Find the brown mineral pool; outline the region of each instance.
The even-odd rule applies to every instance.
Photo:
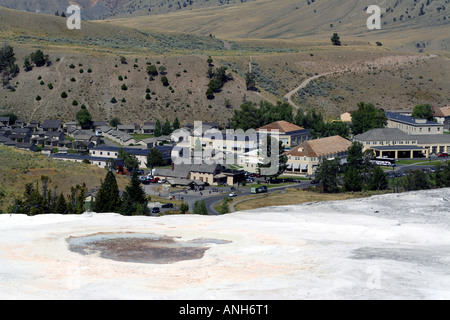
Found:
[[[209,248],[207,244],[225,244],[231,242],[224,240],[200,238],[188,241],[184,241],[176,240],[172,237],[149,234],[127,233],[99,233],[93,235],[82,237],[71,237],[67,239],[70,250],[84,255],[97,255],[103,258],[116,261],[155,264],[168,264],[188,260],[201,259]]]

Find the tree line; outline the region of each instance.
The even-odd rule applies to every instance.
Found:
[[[256,129],[273,122],[284,120],[310,130],[313,139],[327,137],[337,135],[347,138],[351,133],[358,134],[374,128],[383,128],[387,123],[387,119],[382,109],[376,108],[373,104],[361,102],[357,105],[358,109],[352,115],[352,124],[339,121],[326,122],[322,114],[313,110],[309,110],[306,112],[300,108],[295,113],[293,108],[289,103],[278,101],[276,105],[266,101],[261,101],[259,104],[248,102],[242,104],[239,110],[235,110],[230,122],[231,129],[241,129],[245,131],[251,129]]]
[[[409,171],[402,177],[393,178],[390,183],[384,170],[376,164],[372,164],[370,160],[374,158],[373,151],[369,150],[363,152],[363,145],[359,142],[353,142],[348,151],[347,163],[342,163],[340,158],[336,158],[332,160],[322,159],[316,170],[315,180],[320,192],[329,193],[341,192],[378,191],[390,189],[396,191],[412,191],[450,187],[450,161],[444,165],[440,164],[436,166],[434,172],[426,173],[422,170]]]
[[[315,180],[320,191],[325,193],[346,192],[357,192],[365,190],[386,190],[389,186],[387,176],[381,168],[370,161],[374,156],[370,150],[363,152],[363,145],[359,142],[353,142],[348,151],[347,162],[343,163],[339,157],[331,160],[323,159],[320,162],[316,170]]]
[[[73,186],[71,188],[70,194],[66,197],[62,192],[58,194],[56,186],[53,190],[49,190],[49,183],[51,183],[51,179],[47,176],[40,176],[41,187],[38,182],[34,183],[29,183],[25,185],[25,191],[22,197],[15,199],[13,204],[8,208],[8,212],[21,214],[25,214],[30,216],[34,215],[51,213],[62,214],[82,214],[85,210],[85,193],[88,191],[85,184]]]

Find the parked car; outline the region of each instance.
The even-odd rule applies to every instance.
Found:
[[[150,180],[145,176],[139,176],[138,178],[141,183],[144,184],[149,184]]]
[[[236,197],[237,195],[237,193],[233,192],[232,192],[228,195],[231,197]]]
[[[440,157],[448,157],[448,153],[441,153],[437,156]]]
[[[149,181],[152,183],[158,183],[159,179],[160,178],[155,178]]]
[[[152,208],[152,213],[160,213],[160,208],[159,207],[156,207]]]
[[[310,184],[316,184],[316,181],[315,180],[311,180]]]
[[[172,203],[165,203],[167,204],[163,204],[162,207],[163,208],[173,208],[174,207]]]
[[[247,178],[246,181],[248,183],[254,182],[254,179],[252,178]]]

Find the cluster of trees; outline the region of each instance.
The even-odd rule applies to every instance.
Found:
[[[91,127],[92,121],[92,117],[91,115],[84,104],[83,104],[80,109],[76,115],[76,118],[78,122],[82,129],[90,129]]]
[[[157,137],[163,136],[170,135],[176,130],[180,129],[181,125],[179,119],[176,117],[173,123],[171,124],[167,118],[166,119],[164,123],[162,125],[160,119],[156,120],[155,127],[154,136]]]
[[[148,206],[149,197],[147,197],[139,181],[137,172],[135,169],[131,176],[130,183],[126,188],[121,198],[120,195],[117,181],[113,172],[109,170],[107,173],[104,181],[103,181],[95,199],[92,204],[92,210],[99,213],[106,213],[110,212],[117,213],[128,216],[137,215],[147,215],[150,213]]]
[[[226,82],[233,79],[232,73],[226,73],[228,67],[221,67],[214,69],[213,64],[211,57],[209,57],[207,61],[208,63],[208,78],[211,80],[208,84],[208,88],[206,92],[207,99],[214,99],[214,93],[220,92],[222,88]]]
[[[1,112],[0,117],[7,117],[11,118],[9,120],[9,125],[13,125],[18,118],[19,117],[15,114],[11,112],[5,112],[7,113],[2,113]]]
[[[382,109],[376,108],[373,104],[361,102],[357,104],[358,108],[352,115],[352,131],[354,135],[360,134],[372,129],[377,128],[384,128],[387,123],[387,118],[384,111]]]
[[[325,122],[321,113],[311,110],[306,113],[299,108],[295,114],[293,108],[288,102],[278,102],[274,105],[266,101],[261,101],[259,104],[248,102],[241,105],[240,110],[235,110],[230,123],[232,129],[241,129],[245,131],[251,129],[259,128],[270,123],[283,120],[292,123],[310,130],[313,139],[337,135],[344,137],[348,137],[350,132],[350,128],[348,124],[341,122]]]
[[[26,184],[24,195],[20,198],[16,198],[14,203],[8,210],[8,212],[21,214],[34,215],[51,213],[66,214],[82,214],[85,210],[85,195],[87,189],[85,184],[72,186],[70,195],[66,198],[63,193],[57,194],[56,187],[51,191],[48,186],[51,181],[48,176],[41,176],[42,192],[38,182],[34,185],[33,183]]]
[[[3,87],[4,86],[8,85],[9,81],[17,75],[20,71],[18,65],[14,62],[16,62],[15,54],[13,48],[5,42],[2,48],[0,48],[0,75]]]
[[[423,190],[437,188],[446,188],[450,187],[450,162],[448,162],[444,165],[437,165],[433,173],[426,173],[422,170],[412,171],[408,172],[405,176],[398,181],[396,187],[400,187],[407,191]]]
[[[332,160],[322,159],[316,170],[316,175],[315,179],[321,192],[330,193],[343,191],[354,192],[365,190],[386,190],[389,186],[386,174],[380,167],[369,162],[375,156],[370,152],[363,152],[363,147],[361,143],[357,142],[353,142],[351,146],[348,150],[347,164],[342,164],[340,158],[336,158]]]
[[[49,66],[51,63],[50,59],[49,61],[49,56],[44,54],[43,51],[42,51],[38,49],[37,51],[33,52],[28,56],[25,58],[24,63],[24,70],[27,72],[33,69],[33,64],[37,67],[41,67],[45,65]]]
[[[434,112],[432,106],[429,104],[421,104],[423,105],[418,105],[413,108],[412,117],[418,119],[425,119],[429,121],[433,121],[436,122],[436,120],[434,117]]]
[[[195,201],[192,213],[194,214],[203,215],[207,215],[208,213],[205,200]]]
[[[386,175],[382,168],[369,161],[375,157],[371,151],[362,152],[363,148],[362,144],[358,142],[354,142],[348,151],[347,164],[342,164],[340,159],[327,160],[325,159],[320,162],[316,171],[316,175],[315,179],[321,192],[329,193],[342,191],[349,192],[356,192],[366,190],[385,190],[392,188],[397,191],[401,190],[406,191],[412,191],[439,188],[450,187],[450,163],[436,166],[434,172],[426,173],[422,170],[410,171],[403,177],[395,178],[391,187]]]

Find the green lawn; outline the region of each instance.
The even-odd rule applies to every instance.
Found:
[[[142,140],[150,138],[152,138],[155,136],[152,134],[131,134],[131,136],[137,140]]]
[[[440,160],[434,160],[430,162],[430,161],[426,159],[421,159],[423,160],[401,160],[397,162],[396,163],[396,164],[405,165],[435,165],[440,164],[443,162]]]

